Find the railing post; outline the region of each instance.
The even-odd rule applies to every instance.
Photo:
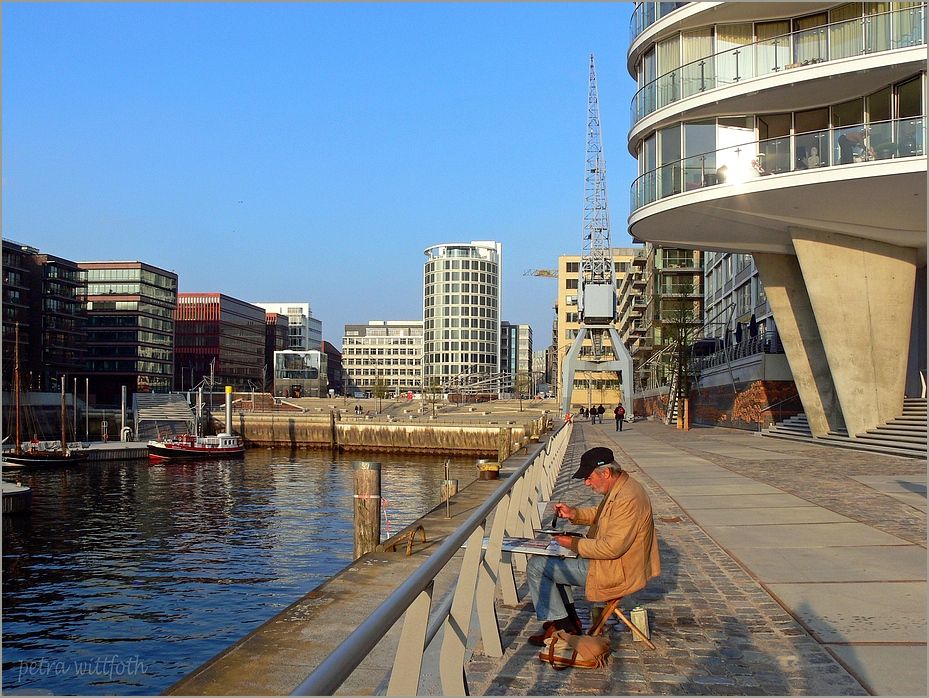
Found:
[[[478,574],[476,590],[476,603],[484,654],[491,657],[501,657],[503,653],[498,621],[494,601],[502,558],[502,545],[506,524],[506,513],[508,509],[510,495],[506,495],[498,504],[494,511],[492,524],[487,547]]]
[[[425,648],[425,642],[434,587],[434,580],[419,595],[406,611],[398,645],[401,650],[396,653],[387,689],[387,696],[417,696],[422,670],[422,661]]]
[[[479,565],[483,554],[482,547],[486,521],[475,528],[469,537],[456,584],[451,610],[445,622],[440,657],[440,675],[443,695],[458,696],[469,696],[464,668],[464,661],[471,618]]]

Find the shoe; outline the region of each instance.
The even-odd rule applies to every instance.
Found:
[[[545,640],[552,636],[558,629],[556,625],[556,621],[546,621],[543,625],[543,632],[529,637],[529,643],[533,645],[541,647],[545,645]],[[571,626],[564,631],[572,635],[579,635],[583,634],[583,630],[580,621],[576,619],[571,622]]]
[[[569,619],[572,621],[577,632],[572,634],[583,634],[583,627],[580,619],[576,616],[572,618],[569,615]],[[543,621],[543,630],[548,628],[557,622],[553,620]]]

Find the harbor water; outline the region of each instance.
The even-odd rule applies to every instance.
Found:
[[[33,489],[31,512],[3,517],[3,693],[110,694],[157,694],[342,569],[352,558],[352,462],[369,459],[382,463],[383,539],[439,504],[445,458],[351,454],[334,457],[327,452],[252,450],[241,460],[180,464],[98,463],[80,469],[3,473]],[[474,458],[452,458],[449,475],[464,487],[478,476]]]

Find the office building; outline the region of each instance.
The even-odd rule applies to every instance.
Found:
[[[59,391],[63,375],[67,390],[73,390],[72,378],[84,373],[86,356],[80,272],[75,262],[40,252],[37,248],[3,239],[3,385],[6,390],[12,386],[16,324],[19,323],[20,369],[23,389],[31,391]]]
[[[225,386],[231,386],[237,391],[259,390],[265,363],[266,315],[265,309],[220,293],[179,293],[177,299],[177,309],[175,315],[175,331],[176,381],[179,389],[188,390],[202,383],[208,391],[221,392]]]
[[[377,320],[364,324],[346,325],[342,342],[342,363],[346,384],[346,394],[352,395],[356,393],[373,396],[378,385],[387,393],[394,394],[411,392],[418,393],[423,390],[423,321],[385,321]]]
[[[320,350],[286,350],[274,352],[274,396],[293,398],[314,397],[325,397],[328,392],[327,365],[328,356]]]
[[[342,353],[326,340],[321,341],[321,350],[326,356],[328,390],[335,395],[344,395],[345,386]]]
[[[926,48],[924,3],[646,3],[636,6],[626,65],[637,85],[627,146],[637,159],[639,175],[632,186],[630,233],[637,239],[664,246],[753,255],[812,433],[817,436],[844,429],[853,437],[901,415],[905,395],[920,395],[920,370],[926,366],[926,159],[925,150]]]
[[[271,312],[266,312],[265,341],[263,376],[264,383],[262,387],[263,392],[273,392],[274,370],[274,352],[287,350],[289,346],[289,322],[287,316]]]
[[[167,392],[174,388],[174,311],[176,306],[178,277],[175,273],[140,261],[78,261],[82,280],[86,315],[87,375],[89,379],[92,404],[103,406],[118,406],[124,385],[131,404],[131,396],[137,392]]]
[[[491,383],[499,378],[500,352],[500,318],[502,259],[502,245],[493,241],[473,241],[469,243],[441,243],[425,249],[423,318],[424,326],[423,351],[423,379],[426,385],[436,385],[452,391],[464,381],[472,384],[487,383],[488,392],[496,392]]]
[[[538,378],[533,372],[532,328],[527,324],[512,324],[502,320],[501,329],[500,371],[508,376],[512,386],[511,393],[529,396],[534,392],[534,385]]]
[[[322,322],[312,316],[312,311],[310,303],[293,302],[256,302],[255,305],[269,312],[287,316],[290,336],[288,348],[294,350],[319,350],[322,340]]]

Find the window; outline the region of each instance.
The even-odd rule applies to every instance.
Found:
[[[861,50],[861,25],[860,18],[862,14],[862,3],[856,2],[832,8],[831,13],[831,25],[829,29],[830,57],[834,60],[858,55]]]
[[[789,45],[790,39],[787,35],[790,30],[790,21],[785,20],[781,21],[763,22],[756,24],[756,33],[757,37],[755,61],[758,70],[757,74],[762,75],[784,69],[791,60]]]
[[[707,175],[715,176],[716,167],[715,160],[715,154],[716,146],[715,142],[716,128],[715,120],[708,121],[685,123],[684,128],[684,154],[685,158],[683,175],[686,189],[694,189],[704,187],[709,181]]]
[[[669,128],[663,129],[659,132],[660,144],[660,158],[661,168],[659,196],[663,197],[682,192],[681,171],[681,126],[678,124]]]
[[[794,65],[805,65],[826,60],[828,56],[826,30],[825,26],[828,22],[828,16],[826,12],[816,14],[794,19],[793,51],[794,49],[793,61]]]
[[[761,166],[766,173],[777,173],[790,171],[790,143],[791,113],[781,113],[779,114],[769,114],[758,117],[758,132],[760,141],[759,148],[762,159]]]

